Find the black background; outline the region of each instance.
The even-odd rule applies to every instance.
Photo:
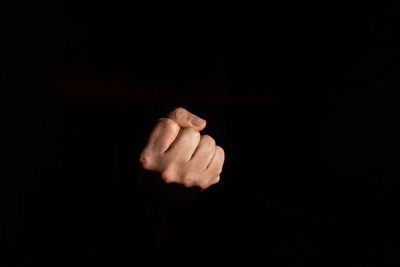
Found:
[[[397,95],[399,64],[397,15],[399,6],[390,2],[353,1],[346,4],[322,4],[300,1],[237,2],[189,1],[184,3],[169,1],[57,1],[50,3],[12,4],[3,8],[2,61],[2,132],[1,227],[2,263],[8,266],[43,264],[61,265],[90,264],[130,264],[155,260],[190,263],[215,259],[243,264],[257,261],[274,266],[344,266],[388,266],[398,264],[400,249],[397,214],[398,210],[397,151],[398,144]],[[225,151],[226,160],[220,183],[201,193],[163,184],[154,174],[143,171],[137,163],[137,158],[156,120],[176,106],[182,106],[207,120],[206,134],[210,134]]]

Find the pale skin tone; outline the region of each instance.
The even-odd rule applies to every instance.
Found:
[[[193,114],[182,107],[178,107],[169,113],[167,117],[159,119],[157,123],[151,132],[147,143],[140,155],[139,160],[142,167],[147,170],[159,173],[161,178],[167,183],[175,183],[180,184],[186,187],[198,187],[204,190],[219,182],[225,158],[224,150],[216,144],[215,140],[210,135],[201,135],[200,133],[206,126],[206,121]]]

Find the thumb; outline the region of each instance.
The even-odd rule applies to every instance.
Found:
[[[172,111],[168,114],[168,118],[169,118],[175,121],[179,126],[183,128],[188,127],[192,127],[197,130],[200,131],[204,129],[206,125],[206,120],[203,119],[193,114],[185,109],[181,107],[177,107]]]

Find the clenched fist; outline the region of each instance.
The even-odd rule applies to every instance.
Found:
[[[170,112],[166,118],[160,118],[158,122],[151,133],[147,144],[141,153],[139,161],[141,165],[144,169],[160,173],[163,180],[167,183],[176,183],[184,185],[186,187],[198,187],[205,189],[219,182],[225,158],[224,150],[216,144],[215,140],[208,135],[201,135],[200,131],[204,129],[206,125],[206,121],[200,118],[183,108],[179,107]]]

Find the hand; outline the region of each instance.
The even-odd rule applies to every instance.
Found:
[[[205,189],[219,182],[225,158],[224,150],[219,146],[217,146],[215,141],[210,135],[201,135],[200,131],[204,129],[206,125],[206,121],[200,118],[183,108],[179,107],[170,112],[166,118],[160,118],[158,122],[151,133],[147,144],[140,155],[139,161],[144,169],[160,173],[163,180],[167,183],[176,183],[184,185],[186,187],[198,187]]]

